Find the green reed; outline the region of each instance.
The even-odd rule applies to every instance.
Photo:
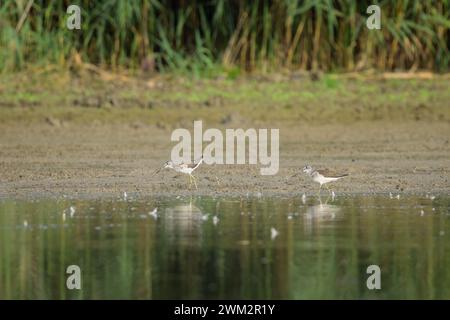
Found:
[[[147,69],[159,71],[166,70],[198,74],[213,74],[227,70],[264,71],[290,69],[337,71],[355,71],[373,68],[380,70],[411,70],[424,69],[438,71],[447,71],[449,66],[450,20],[450,2],[446,0],[426,1],[411,0],[379,1],[382,13],[382,30],[370,30],[366,28],[367,8],[373,1],[339,0],[303,0],[256,0],[252,1],[224,0],[194,1],[145,0],[135,1],[120,0],[88,1],[35,0],[20,30],[16,30],[18,22],[30,0],[0,0],[0,70],[8,71],[21,69],[29,65],[43,66],[50,64],[70,66],[76,54],[84,61],[114,70],[121,69],[137,69],[147,65]],[[66,8],[71,4],[79,4],[82,9],[82,29],[77,31],[68,30],[65,26],[67,17]]]

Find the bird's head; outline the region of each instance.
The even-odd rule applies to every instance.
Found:
[[[163,166],[164,170],[166,168],[173,168],[173,162],[169,160],[170,161],[166,161]]]
[[[310,174],[313,170],[313,168],[309,165],[305,165],[307,166],[303,167],[302,171],[307,174]]]

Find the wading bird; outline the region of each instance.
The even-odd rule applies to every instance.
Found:
[[[162,168],[158,169],[154,174],[158,173],[161,169],[164,169],[169,168],[181,173],[187,174],[189,177],[189,187],[191,187],[193,181],[196,189],[197,189],[196,179],[192,174],[195,169],[199,167],[199,166],[203,161],[203,155],[197,163],[187,164],[183,163],[179,164],[176,164],[171,161],[166,161],[162,167]]]
[[[331,194],[331,191],[326,184],[330,182],[336,181],[346,176],[348,176],[348,174],[337,174],[333,173],[328,170],[317,170],[310,166],[311,165],[306,165],[303,169],[302,171],[307,175],[312,178],[312,180],[320,184],[319,188],[318,193],[320,193],[322,185],[324,185]]]

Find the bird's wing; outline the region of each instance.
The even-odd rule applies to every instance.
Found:
[[[202,158],[200,158],[196,163],[192,163],[185,165],[189,168],[194,168],[199,165],[199,164],[203,159],[203,155]]]
[[[336,178],[341,177],[349,175],[347,174],[337,173],[337,172],[327,169],[319,169],[321,170],[316,170],[318,173],[325,177]]]

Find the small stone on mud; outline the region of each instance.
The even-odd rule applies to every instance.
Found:
[[[46,117],[46,120],[45,118],[46,123],[52,126],[56,127],[60,127],[62,126],[62,122],[58,119],[51,117]]]

